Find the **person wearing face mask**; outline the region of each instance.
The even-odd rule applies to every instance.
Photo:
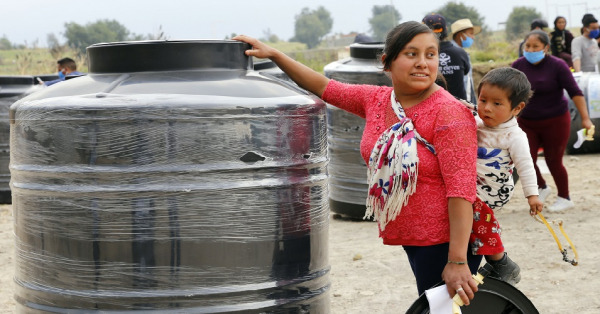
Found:
[[[474,36],[482,31],[480,26],[474,26],[470,20],[471,19],[461,19],[452,23],[451,27],[452,39],[452,43],[458,47],[464,48],[468,48],[472,46],[474,42]],[[466,99],[468,102],[475,103],[477,100],[474,87],[472,71],[472,65],[470,67],[469,72],[465,75],[464,79],[464,83],[466,90]],[[469,58],[469,64],[471,65],[470,57]]]
[[[441,15],[436,13],[432,13],[425,16],[421,22],[426,25],[437,35],[440,41],[439,67],[439,71],[443,77],[446,84],[445,89],[454,96],[460,99],[467,99],[464,77],[469,73],[471,66],[466,51],[454,45],[447,39],[448,35],[446,19]]]
[[[79,76],[84,75],[84,73],[77,71],[77,67],[76,62],[72,59],[67,57],[59,60],[57,62],[58,79],[42,82],[46,86],[50,86],[57,83],[65,80],[69,76]]]
[[[567,100],[564,94],[565,89],[573,101],[581,117],[583,127],[590,130],[593,126],[588,113],[586,101],[567,64],[561,59],[548,54],[550,42],[548,34],[540,30],[535,30],[526,35],[524,47],[524,56],[513,62],[512,67],[525,73],[531,85],[533,95],[528,104],[522,111],[517,120],[520,128],[527,134],[531,156],[535,164],[539,148],[543,146],[545,161],[559,191],[555,203],[546,209],[551,212],[567,210],[575,206],[569,195],[568,175],[562,161],[569,136],[571,119]],[[535,167],[540,201],[544,202],[551,193],[551,189],[546,183],[537,165]]]
[[[597,19],[591,14],[585,14],[582,20],[583,27],[582,30],[582,35],[572,40],[571,47],[573,66],[575,72],[597,72],[598,62],[597,58],[599,50],[597,39],[600,35],[600,26]]]

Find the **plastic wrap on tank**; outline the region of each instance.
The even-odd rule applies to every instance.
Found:
[[[360,143],[365,123],[364,119],[328,104],[328,143],[330,159],[329,167],[330,179],[330,207],[332,211],[351,218],[362,219],[366,208],[365,204],[368,190],[367,177],[367,167],[360,153]],[[324,72],[327,77],[342,82],[354,84],[367,84],[383,86],[391,86],[391,80],[385,73],[379,57],[383,49],[383,43],[355,43],[350,46],[350,57],[329,64],[324,68]]]
[[[565,91],[565,96],[569,101],[569,109],[571,116],[571,127],[569,139],[567,145],[567,153],[572,154],[600,153],[600,129],[597,128],[600,126],[600,74],[592,72],[584,72],[576,74],[575,79],[583,93],[588,107],[588,112],[593,124],[597,127],[592,141],[584,141],[580,148],[574,148],[573,145],[577,140],[577,131],[582,129],[581,121],[581,117],[573,102]]]
[[[329,297],[326,108],[322,101],[255,72],[243,52],[247,45],[232,41],[183,41],[179,42],[139,42],[98,45],[89,47],[90,73],[86,76],[64,82],[23,99],[11,107],[11,166],[16,242],[15,295],[20,311],[78,312],[85,311],[154,311],[162,313],[276,313],[328,313]],[[112,55],[137,55],[141,59],[110,59]]]
[[[11,194],[9,184],[10,180],[9,161],[10,154],[9,143],[9,108],[14,102],[41,88],[35,84],[33,76],[0,76],[0,204],[11,204]]]

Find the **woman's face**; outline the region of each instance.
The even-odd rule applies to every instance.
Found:
[[[438,52],[439,44],[437,39],[433,33],[423,33],[416,36],[401,50],[396,59],[392,61],[391,66],[388,70],[391,74],[393,84],[396,91],[400,91],[404,94],[416,93],[428,89],[435,81],[437,75],[439,58]]]
[[[545,51],[543,52],[547,52],[548,48],[548,46],[543,44],[539,39],[537,36],[533,35],[528,37],[524,45],[524,50],[528,52],[537,52],[543,50]]]
[[[565,29],[566,25],[566,20],[562,18],[561,18],[556,21],[556,28],[561,31]]]

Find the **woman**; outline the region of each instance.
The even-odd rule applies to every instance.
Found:
[[[571,43],[574,37],[570,31],[566,27],[566,20],[563,16],[558,16],[554,21],[554,31],[550,33],[551,37],[551,42],[550,46],[551,50],[553,56],[558,57],[562,59],[566,62],[569,67],[573,67],[571,55]]]
[[[572,208],[574,204],[570,198],[568,183],[568,174],[562,162],[570,131],[570,114],[568,108],[568,101],[565,97],[563,90],[566,90],[573,101],[582,118],[582,126],[588,130],[593,126],[589,117],[585,100],[582,92],[579,88],[568,66],[563,60],[547,54],[549,49],[550,41],[548,36],[544,31],[534,30],[525,37],[524,56],[518,59],[511,66],[525,73],[532,87],[533,95],[528,104],[523,110],[518,119],[519,126],[526,132],[530,147],[530,153],[535,164],[539,147],[543,147],[545,160],[548,167],[558,189],[558,196],[555,203],[547,208],[548,211],[560,211]],[[543,203],[551,192],[540,172],[539,168],[535,165],[540,199]]]
[[[451,296],[457,293],[467,305],[477,290],[476,283],[471,277],[481,262],[481,258],[470,254],[468,244],[472,219],[472,203],[475,199],[476,173],[476,126],[471,112],[446,91],[434,83],[438,72],[438,55],[439,43],[433,32],[426,26],[417,22],[406,22],[397,26],[388,33],[382,58],[383,68],[391,77],[393,86],[350,85],[331,80],[257,40],[243,35],[233,38],[251,44],[253,49],[245,51],[248,56],[271,59],[293,80],[301,87],[319,96],[325,101],[367,119],[360,149],[363,157],[369,166],[370,179],[369,205],[379,222],[380,235],[386,245],[403,245],[416,278],[419,294],[443,279]],[[385,168],[390,164],[407,167],[410,171],[399,170],[389,177],[383,176],[380,184],[374,178],[397,169]],[[393,151],[402,152],[396,158],[385,154]],[[398,128],[399,116],[403,117],[402,127]],[[391,140],[396,135],[403,137],[398,141]],[[418,156],[419,168],[414,165]],[[411,161],[409,165],[401,163],[406,160]],[[391,176],[399,180],[388,181]],[[413,179],[419,179],[415,187]],[[405,134],[392,133],[405,131]]]

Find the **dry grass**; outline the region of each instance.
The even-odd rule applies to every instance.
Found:
[[[56,61],[61,58],[65,57],[69,57],[74,59],[78,65],[78,71],[87,72],[87,66],[84,58],[80,57],[75,50],[69,48],[65,48],[58,50],[52,50],[44,48],[27,48],[25,49],[0,50],[0,75],[29,75],[50,74],[56,72]]]

